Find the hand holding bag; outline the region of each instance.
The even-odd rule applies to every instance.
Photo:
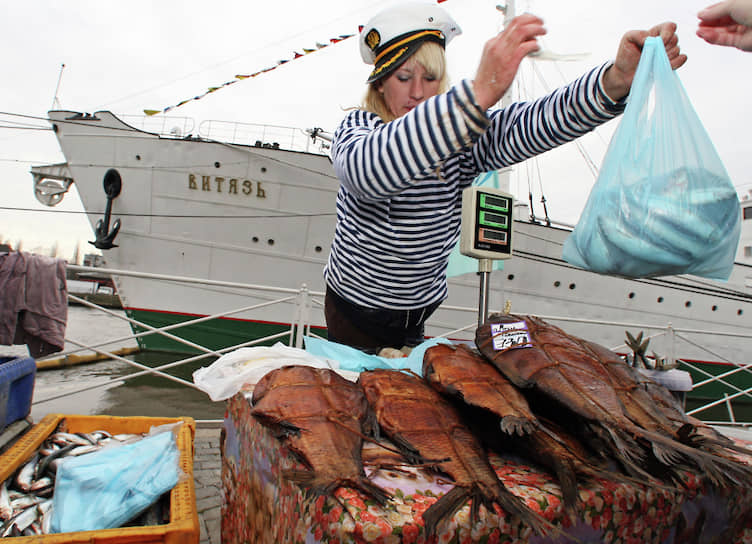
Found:
[[[563,258],[571,264],[599,273],[639,278],[679,274],[690,274],[726,281],[731,272],[739,241],[741,226],[741,211],[737,193],[710,139],[690,102],[676,73],[671,68],[660,37],[651,37],[646,40],[623,117],[611,141],[598,177],[576,226],[563,245]]]

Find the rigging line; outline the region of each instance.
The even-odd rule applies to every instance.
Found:
[[[564,74],[558,61],[554,61],[553,64],[560,76],[562,82],[566,83],[566,78]],[[601,133],[600,131],[593,131],[598,137],[604,145],[608,146],[608,143]]]
[[[0,119],[0,122],[12,124],[14,126],[24,127],[47,128],[45,125],[39,125],[21,121],[17,121],[10,119]]]
[[[27,164],[38,164],[45,161],[17,159],[0,158],[0,162],[22,163]]]
[[[688,284],[685,288],[692,284],[691,288],[703,291],[710,291],[723,294],[734,294],[749,300],[752,296],[744,292],[738,290],[725,287],[720,287],[716,285],[708,284],[706,280],[689,276],[681,276]],[[514,235],[525,237],[561,247],[564,243],[545,236],[536,235],[528,232],[523,232],[517,229]],[[675,281],[665,279],[647,278],[622,278],[627,281],[665,285],[663,286],[680,285]],[[525,255],[525,252],[518,250],[514,250],[515,255]],[[743,263],[735,263],[736,266],[743,267],[750,267]],[[555,257],[555,261],[564,263],[563,259]],[[565,265],[571,268],[577,268],[570,265]]]
[[[738,302],[748,302],[752,297],[744,292],[732,289],[715,289],[711,286],[707,287],[688,285],[684,285],[674,281],[651,278],[619,278],[628,282],[650,285],[663,288],[669,290],[717,297]],[[514,249],[513,252],[514,257],[531,261],[545,263],[564,268],[583,271],[578,267],[571,265],[562,259]]]
[[[50,131],[53,129],[49,127],[43,127],[23,126],[0,125],[0,129],[24,130]]]
[[[579,139],[575,139],[570,143],[574,143],[580,154],[583,158],[595,180],[598,176],[598,167],[590,156],[586,149],[583,146]],[[548,94],[551,90],[545,79],[534,61],[532,63],[533,70]]]
[[[241,58],[264,51],[283,44],[288,40],[295,39],[314,29],[323,27],[330,24],[359,13],[365,8],[359,8],[330,21],[283,38],[277,41],[260,48],[247,51],[232,58],[185,75],[177,78],[165,83],[159,84],[149,88],[118,99],[106,102],[95,109],[103,108],[108,104],[110,105],[118,103],[166,86],[188,78],[220,67],[235,61]]]
[[[333,212],[306,214],[301,214],[285,213],[277,215],[236,215],[232,216],[224,215],[187,215],[178,214],[174,215],[166,214],[128,213],[117,212],[112,214],[121,217],[167,218],[209,219],[277,219],[315,217],[334,216],[337,212]],[[0,206],[0,210],[31,212],[37,213],[38,212],[81,215],[101,215],[105,213],[104,211],[86,211],[26,208]]]
[[[337,179],[336,176],[313,169],[301,166],[290,162],[260,154],[256,152],[256,156],[261,156],[266,159],[283,165],[292,167],[298,170],[320,175],[333,179]],[[254,154],[254,148],[250,146],[245,147],[245,146],[212,140],[212,142],[228,147],[232,149],[245,151],[250,154]]]

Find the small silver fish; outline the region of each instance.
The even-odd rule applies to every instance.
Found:
[[[11,505],[15,514],[32,506],[34,506],[46,500],[38,496],[29,494],[30,495],[25,495],[11,501]]]
[[[90,445],[86,445],[78,446],[68,452],[67,456],[78,456],[100,450],[100,446],[93,445],[89,444]]]
[[[39,513],[36,507],[30,507],[22,511],[9,520],[8,521],[4,530],[1,536],[6,537],[11,535],[15,529],[17,532],[21,533],[31,525],[35,521],[39,518]]]
[[[39,510],[40,514],[44,515],[51,510],[53,504],[53,500],[51,499],[47,499],[37,504],[37,509]]]
[[[51,523],[53,515],[52,504],[52,500],[50,500],[50,505],[46,508],[42,514],[41,525],[43,534],[50,534],[51,530]]]
[[[38,496],[46,496],[52,493],[54,486],[54,480],[47,475],[32,482],[30,492]]]
[[[50,438],[54,443],[62,445],[73,443],[80,445],[91,445],[91,442],[85,438],[77,434],[71,433],[61,432],[52,434]]]
[[[19,471],[16,477],[16,483],[19,489],[26,492],[30,490],[37,464],[39,460],[39,454],[35,454]]]
[[[7,520],[11,518],[13,511],[9,494],[6,481],[0,485],[0,520]]]

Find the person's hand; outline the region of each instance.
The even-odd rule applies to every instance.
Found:
[[[728,0],[709,6],[697,13],[700,20],[696,34],[707,42],[716,45],[735,47],[745,51],[752,51],[752,0]]]
[[[617,101],[623,98],[629,93],[646,38],[660,36],[663,42],[672,69],[677,69],[686,62],[688,56],[681,54],[676,33],[676,23],[667,22],[658,25],[647,31],[641,30],[628,31],[622,38],[614,63],[604,74],[603,82],[605,92],[612,100]]]
[[[531,14],[523,14],[513,19],[503,31],[486,42],[473,84],[474,90],[478,104],[485,110],[500,100],[512,84],[522,60],[525,56],[540,49],[536,38],[546,33],[542,19]]]

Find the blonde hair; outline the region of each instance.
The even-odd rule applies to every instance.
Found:
[[[427,41],[409,58],[407,62],[413,61],[419,64],[429,73],[440,81],[439,93],[445,93],[449,87],[449,79],[446,67],[444,48],[435,42]],[[393,74],[393,72],[369,84],[361,108],[367,111],[377,114],[385,123],[393,120],[396,118],[386,105],[383,94],[379,89],[382,81]]]

